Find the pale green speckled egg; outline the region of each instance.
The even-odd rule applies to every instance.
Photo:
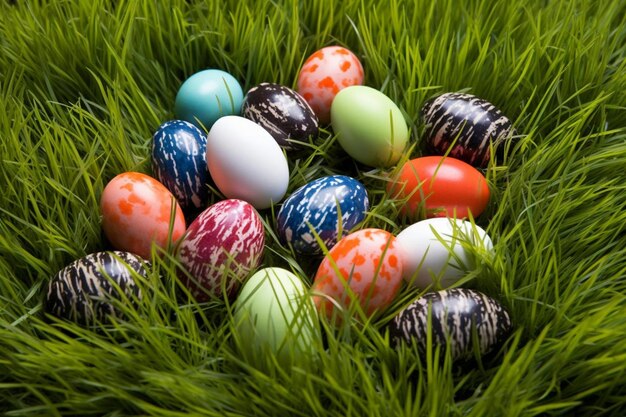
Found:
[[[315,352],[319,351],[321,344],[321,335],[317,313],[308,289],[301,279],[291,272],[282,268],[270,267],[259,270],[245,283],[236,301],[234,318],[236,330],[236,340],[242,353],[248,360],[261,367],[266,363],[270,355],[274,354],[281,365],[287,367],[291,365],[303,366],[315,363]]]
[[[409,140],[409,132],[407,124],[398,106],[388,96],[373,88],[359,85],[345,88],[338,93],[332,103],[331,110],[331,124],[334,131],[338,136],[338,140],[343,149],[353,158],[364,165],[383,168],[391,166],[398,162],[406,148]]]

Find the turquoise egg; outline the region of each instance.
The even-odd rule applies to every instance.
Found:
[[[209,129],[218,118],[229,115],[240,115],[243,98],[243,90],[238,81],[230,74],[224,71],[215,69],[209,69],[195,73],[184,82],[178,91],[175,102],[175,113],[177,118],[190,122],[201,128]]]

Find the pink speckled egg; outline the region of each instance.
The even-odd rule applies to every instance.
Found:
[[[340,90],[346,87],[356,85],[363,85],[364,75],[363,67],[356,55],[346,48],[339,46],[330,46],[321,49],[310,55],[301,68],[297,81],[297,91],[307,101],[318,117],[321,123],[328,124],[330,120],[330,110],[333,99]]]
[[[212,295],[218,297],[222,295],[224,290],[230,298],[251,270],[258,266],[263,252],[265,240],[263,225],[259,215],[251,204],[237,199],[227,199],[212,205],[202,212],[190,225],[179,247],[178,260],[193,278],[183,277],[183,281],[198,302],[208,301]]]
[[[317,271],[312,288],[314,293],[314,301],[319,310],[324,312],[330,317],[333,312],[335,303],[345,308],[351,304],[351,291],[354,295],[354,299],[359,302],[365,313],[370,316],[377,310],[383,309],[389,305],[397,294],[400,288],[403,276],[402,265],[402,252],[393,235],[383,230],[370,228],[357,231],[342,238],[328,253],[321,263]]]
[[[170,236],[170,217],[174,210],[174,220],[171,238],[174,243],[184,235],[186,226],[184,216],[172,193],[162,184],[148,175],[136,172],[124,172],[113,178],[105,187],[101,196],[100,206],[102,215],[102,226],[105,234],[115,249],[123,251],[128,251],[147,259],[151,258],[151,246],[153,242],[163,248],[167,247]]]

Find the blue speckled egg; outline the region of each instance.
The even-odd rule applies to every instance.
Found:
[[[282,85],[271,83],[262,83],[249,90],[244,99],[242,106],[242,115],[260,125],[268,131],[280,146],[288,150],[297,148],[297,142],[306,142],[311,137],[317,137],[319,129],[318,118],[306,100],[295,91]]]
[[[58,272],[56,276],[50,281],[45,304],[45,311],[57,317],[83,324],[91,324],[108,320],[113,317],[120,317],[121,313],[111,301],[128,299],[132,303],[141,297],[141,292],[133,278],[133,274],[137,274],[145,278],[149,275],[146,268],[147,262],[141,258],[128,252],[115,251],[93,253],[74,261]]]
[[[206,158],[207,139],[205,134],[192,124],[181,120],[174,120],[163,123],[153,135],[152,150],[152,168],[156,179],[163,184],[176,198],[183,209],[196,208],[202,208],[206,205],[209,195],[207,184],[209,177]]]
[[[277,216],[277,229],[279,237],[283,243],[290,244],[296,252],[303,254],[322,254],[322,249],[316,240],[314,232],[318,235],[329,250],[340,239],[339,232],[340,228],[345,234],[359,224],[365,217],[365,213],[369,208],[369,202],[366,189],[358,180],[347,176],[335,175],[317,179],[296,190],[283,204]],[[338,221],[341,212],[341,226]]]

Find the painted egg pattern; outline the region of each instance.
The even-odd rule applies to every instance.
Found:
[[[424,140],[429,151],[435,154],[444,155],[452,145],[453,147],[448,155],[464,161],[473,166],[486,167],[490,158],[490,144],[496,151],[497,156],[501,159],[504,149],[503,142],[509,139],[515,134],[511,121],[505,116],[491,103],[474,95],[457,93],[446,93],[426,102],[421,110],[422,117],[425,124]]]
[[[398,293],[402,280],[402,266],[401,253],[394,236],[390,233],[380,229],[362,229],[344,237],[333,247],[322,261],[316,273],[313,285],[314,300],[318,309],[325,312],[331,318],[334,308],[334,303],[328,298],[333,299],[343,307],[349,307],[351,300],[350,290],[367,315],[371,315],[377,310],[383,309],[389,305]],[[348,292],[346,286],[350,288]]]
[[[344,47],[336,46],[328,46],[317,51],[307,58],[301,69],[297,81],[297,90],[311,106],[321,123],[328,124],[330,120],[330,110],[333,99],[340,90],[349,86],[363,84],[364,78],[363,66],[354,53]]]
[[[153,242],[162,248],[166,248],[169,242],[170,234],[170,218],[173,211],[174,221],[171,237],[172,243],[177,242],[185,232],[186,225],[183,213],[174,196],[165,186],[150,176],[136,172],[125,172],[114,177],[105,187],[101,196],[102,226],[106,236],[116,250],[131,252],[149,260],[151,256],[151,247]]]
[[[165,123],[160,126],[153,136],[152,147],[152,168],[156,178],[174,195],[183,209],[192,208],[201,208],[206,205],[209,194],[207,186],[209,175],[206,159],[206,135],[191,123],[180,120],[173,120]]]
[[[212,295],[220,297],[224,288],[227,295],[231,296],[250,271],[258,266],[263,252],[265,239],[262,221],[253,206],[241,200],[229,199],[213,204],[200,214],[190,225],[180,245],[177,258],[193,279],[183,276],[183,281],[197,301],[208,301]]]
[[[296,252],[304,254],[319,254],[323,252],[316,239],[313,231],[318,235],[328,249],[332,248],[338,240],[339,229],[348,232],[362,222],[369,207],[369,202],[366,189],[360,182],[353,178],[341,175],[335,175],[314,180],[295,191],[283,204],[277,216],[277,228],[279,237],[283,243],[291,244]],[[341,225],[339,225],[339,213],[341,213]]]
[[[511,331],[512,326],[509,314],[497,301],[480,292],[469,289],[456,288],[426,294],[412,303],[398,314],[392,321],[389,326],[391,340],[396,346],[402,343],[417,343],[419,348],[424,351],[426,347],[428,321],[431,320],[432,339],[434,344],[446,348],[447,339],[450,340],[451,355],[453,359],[458,359],[470,357],[473,351],[474,342],[472,336],[474,327],[477,336],[481,354],[485,354],[501,343]],[[432,316],[428,318],[430,307]]]
[[[262,83],[249,90],[244,99],[242,107],[242,115],[258,124],[268,131],[280,146],[286,149],[293,149],[298,147],[293,141],[306,142],[311,137],[317,137],[319,129],[318,118],[304,98],[295,91],[287,87],[271,83]]]
[[[133,278],[133,272],[147,278],[147,273],[144,267],[145,261],[139,257],[127,252],[115,251],[93,253],[71,263],[57,273],[55,277],[50,281],[45,304],[45,311],[55,316],[82,324],[104,321],[112,317],[120,317],[121,313],[111,304],[112,299],[121,300],[126,297],[131,301],[141,298],[141,292]]]

